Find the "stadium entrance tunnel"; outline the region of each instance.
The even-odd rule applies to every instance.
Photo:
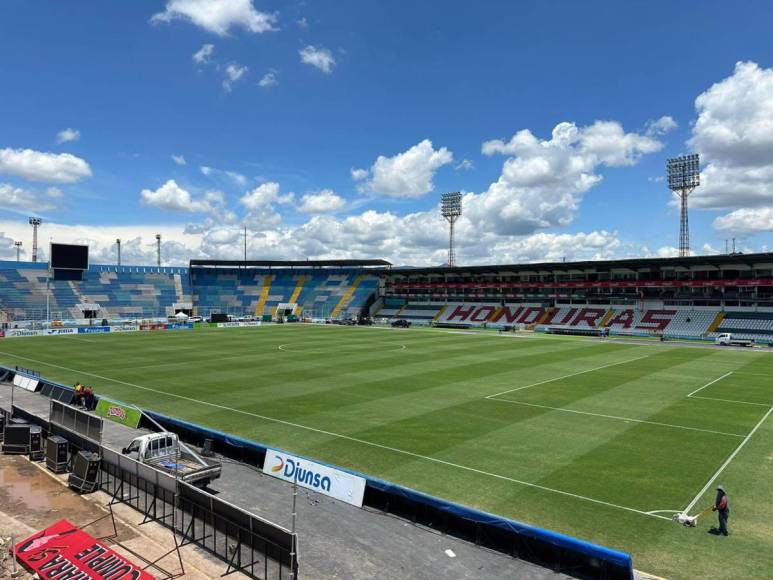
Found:
[[[396,515],[409,521],[499,552],[578,578],[613,580],[621,579],[634,580],[633,560],[629,554],[593,544],[568,536],[534,527],[438,498],[392,483],[352,472],[366,480],[363,506]],[[184,442],[203,448],[207,439],[212,449],[223,456],[262,469],[266,457],[267,447],[261,444],[143,409],[143,413],[165,428],[176,433]],[[41,378],[42,394],[64,400],[72,397],[72,388]],[[38,419],[14,407],[14,412],[33,422]],[[144,415],[140,427],[157,429]],[[71,442],[79,448],[89,449],[88,440]],[[0,374],[7,370],[6,379],[15,371],[0,367]]]

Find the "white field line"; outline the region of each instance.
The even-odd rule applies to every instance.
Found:
[[[720,381],[734,373],[731,371],[713,380],[688,394],[687,397],[691,397],[702,390]]]
[[[660,513],[680,513],[680,510],[653,510],[646,513],[651,514],[649,515]]]
[[[285,348],[292,345],[292,343],[286,343],[278,346],[278,350],[285,352],[304,353],[313,353],[315,349],[314,348],[307,350],[294,350]],[[377,352],[399,352],[407,349],[407,347],[404,343],[399,345],[394,345],[398,348],[390,348],[385,350],[381,350]],[[317,354],[325,354],[325,351],[317,351]],[[338,347],[339,349],[342,347]],[[376,352],[375,350],[372,352]]]
[[[640,510],[552,488],[535,483],[528,482],[493,473],[467,466],[393,447],[360,439],[354,437],[262,415],[255,413],[156,389],[66,367],[31,358],[0,351],[1,354],[72,372],[78,373],[109,381],[127,386],[161,394],[171,397],[244,415],[255,417],[267,421],[276,423],[358,443],[431,462],[505,481],[569,497],[646,516],[662,519],[671,522],[670,518]]]
[[[771,406],[762,418],[746,436],[720,467],[712,476],[704,486],[697,494],[691,502],[684,508],[683,512],[688,513],[694,507],[704,494],[722,473],[731,462],[737,455],[773,411],[773,406]]]
[[[750,402],[749,401],[733,400],[720,398],[716,398],[700,396],[692,396],[693,399],[698,399],[716,401],[734,403],[752,405],[766,407],[770,407],[771,405],[766,403]]]
[[[516,387],[511,389],[487,396],[484,398],[489,399],[495,398],[508,393],[526,389],[572,377],[600,370],[611,367],[629,363],[648,357],[652,355],[646,355],[635,358],[608,364],[593,368],[541,381],[520,387]]]
[[[723,432],[674,424],[651,421],[633,418],[608,415],[565,408],[554,407],[550,406],[498,398],[499,399],[492,399],[498,402],[503,402],[525,406],[540,408],[569,413],[592,416],[627,422],[632,422],[686,430],[695,431],[731,437],[743,438],[744,435]]]

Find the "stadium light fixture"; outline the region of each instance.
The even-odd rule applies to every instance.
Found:
[[[16,254],[17,262],[20,262],[20,254],[21,248],[23,244],[22,241],[16,241],[15,240],[14,245],[16,248]]]
[[[117,237],[116,241],[117,251],[117,265],[120,266],[121,264],[121,239]]]
[[[698,153],[667,159],[667,176],[669,189],[680,197],[681,203],[679,250],[680,257],[687,257],[690,253],[688,210],[688,198],[694,189],[700,185],[700,162]]]
[[[157,248],[157,264],[160,268],[161,264],[161,234],[156,234],[155,236]]]
[[[441,215],[449,222],[449,240],[448,263],[448,267],[456,267],[456,262],[454,240],[454,235],[455,223],[462,214],[462,194],[458,192],[443,193],[441,199]]]
[[[33,226],[33,235],[32,258],[32,262],[37,262],[37,251],[38,247],[37,244],[38,232],[38,228],[42,223],[42,219],[37,217],[29,217],[29,224]]]

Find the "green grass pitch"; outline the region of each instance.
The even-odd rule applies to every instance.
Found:
[[[0,341],[0,363],[25,365],[63,383],[86,382],[102,394],[260,442],[383,478],[444,498],[632,553],[637,568],[671,578],[724,577],[767,577],[773,565],[773,353],[624,343],[620,341],[535,335],[517,337],[423,329],[406,330],[288,325],[256,328],[29,338]],[[692,504],[691,514],[711,504],[717,483],[726,485],[731,499],[730,537],[722,538],[706,533],[716,517],[706,516],[694,530],[670,522],[671,514]],[[719,471],[716,481],[701,492]]]

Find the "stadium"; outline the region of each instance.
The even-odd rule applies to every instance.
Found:
[[[245,578],[260,580],[624,580],[761,579],[773,576],[773,47],[770,37],[773,3],[680,2],[414,1],[147,0],[142,2],[30,0],[0,3],[0,504],[0,579],[123,580]]]
[[[382,260],[316,262],[191,260],[189,267],[89,265],[85,246],[53,245],[51,263],[0,262],[0,307],[4,328],[0,356],[9,381],[14,375],[39,380],[34,397],[53,396],[78,381],[88,382],[103,399],[137,407],[194,446],[207,439],[218,453],[264,469],[274,449],[364,478],[363,505],[469,542],[564,573],[604,577],[630,576],[632,566],[672,577],[709,574],[712,549],[697,532],[672,521],[677,514],[694,515],[712,502],[715,483],[733,486],[746,525],[759,531],[734,545],[735,566],[753,576],[763,565],[770,487],[764,483],[769,457],[773,328],[773,254],[734,254],[718,256],[438,268],[397,268]],[[13,412],[38,419],[44,428],[70,435],[73,447],[79,445],[78,428],[65,431],[17,390]],[[300,571],[315,577],[322,569],[304,559],[303,548],[314,541],[299,535]],[[729,333],[739,346],[717,346],[717,337]],[[495,577],[508,567],[498,561],[487,573]],[[351,557],[344,548],[334,559]],[[708,529],[709,516],[697,522]]]

